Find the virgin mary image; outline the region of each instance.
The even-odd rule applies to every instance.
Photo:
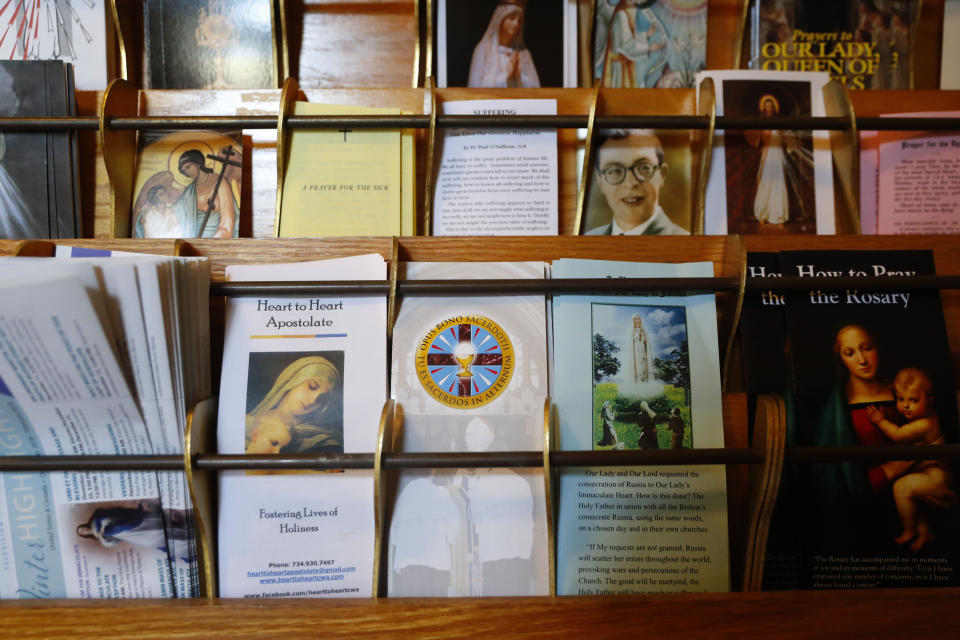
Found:
[[[653,375],[651,364],[650,351],[650,342],[646,329],[643,324],[642,316],[638,315],[634,315],[632,320],[633,322],[633,342],[632,342],[634,373],[634,382],[638,384],[648,382],[652,379]]]
[[[341,373],[331,361],[321,356],[309,356],[296,359],[281,371],[264,397],[246,416],[246,453],[278,453],[343,452],[342,410],[338,410],[337,394],[342,392]]]
[[[540,80],[530,52],[525,46],[523,36],[526,0],[502,0],[495,9],[483,37],[475,47],[472,55],[467,87],[540,87]]]
[[[667,34],[660,21],[649,8],[655,2],[639,0],[620,0],[611,19],[604,62],[603,87],[636,88],[653,87],[663,72],[667,58]]]

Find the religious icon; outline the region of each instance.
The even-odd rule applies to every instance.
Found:
[[[164,89],[266,89],[278,86],[277,41],[274,32],[272,1],[268,0],[143,0],[143,23],[144,81],[147,88]]]
[[[638,315],[633,315],[633,339],[634,381],[637,383],[650,381],[651,376],[649,337],[643,324],[642,316]]]
[[[172,238],[237,237],[242,173],[242,149],[235,138],[217,132],[184,131],[157,135],[143,134],[138,161],[131,229],[134,238]]]
[[[250,454],[303,453],[344,453],[343,399],[343,379],[344,351],[293,352],[251,352],[249,361],[245,427],[245,452]]]
[[[593,303],[591,313],[592,322],[593,406],[592,440],[595,449],[651,449],[688,447],[692,441],[691,385],[686,310],[683,306]]]
[[[707,0],[597,0],[595,7],[593,66],[595,78],[601,82],[602,86],[624,88],[681,88],[694,86],[695,74],[705,67],[706,56]]]
[[[32,0],[0,3],[0,60],[61,60],[74,64],[76,87],[82,90],[103,90],[108,80],[106,33],[105,0]]]
[[[766,234],[815,233],[817,216],[814,177],[814,146],[812,132],[781,129],[726,131],[724,149],[726,167],[727,225],[730,233],[759,233]],[[765,118],[811,116],[811,92],[809,83],[803,81],[757,80],[723,80],[724,114],[728,116],[758,116],[761,121]]]

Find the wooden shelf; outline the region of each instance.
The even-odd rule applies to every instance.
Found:
[[[839,637],[901,638],[906,631],[917,637],[955,636],[960,625],[959,588],[904,590],[698,594],[549,598],[297,600],[85,601],[0,601],[0,638],[158,638],[433,637],[631,637],[646,633],[689,639],[708,636]],[[290,55],[295,59],[288,73],[296,77],[312,101],[357,102],[392,99],[390,92],[421,93],[411,87],[415,38],[413,2],[380,0],[281,0],[287,8]],[[262,239],[271,234],[276,182],[276,132],[245,132],[251,178],[245,178],[240,234],[259,237],[227,241],[150,241],[110,240],[110,189],[96,132],[80,132],[80,186],[85,235],[96,239],[58,241],[67,244],[209,257],[215,280],[222,280],[225,265],[319,259],[376,251],[389,260],[393,249],[391,238]],[[661,261],[712,260],[717,275],[737,276],[743,250],[832,249],[933,249],[940,274],[960,274],[960,236],[914,237],[730,237],[702,238],[498,238],[479,252],[477,238],[403,238],[399,244],[399,260],[549,260],[566,257]],[[857,115],[870,116],[885,112],[957,109],[960,92],[937,91],[943,0],[925,1],[916,51],[915,91],[854,91],[851,99]],[[254,91],[147,91],[140,94],[139,113],[146,115],[276,115],[280,89]],[[734,52],[731,43],[745,0],[709,0],[708,69],[732,67]],[[608,113],[694,113],[693,90],[640,90],[623,92],[608,100]],[[561,138],[560,233],[570,233],[578,179],[575,156],[582,144],[570,130]],[[747,520],[748,465],[728,467],[731,560],[735,566]],[[735,373],[724,403],[728,447],[747,446],[746,402]],[[955,374],[960,380],[960,291],[945,291],[942,296],[951,341]],[[558,98],[561,113],[587,113],[589,89],[541,90]],[[723,293],[718,300],[721,353],[730,332],[735,296]],[[79,115],[97,115],[103,93],[78,91]],[[485,90],[448,89],[440,97],[460,99],[493,95]],[[213,333],[222,332],[223,301],[213,300]],[[0,240],[0,255],[12,255],[19,243]],[[423,136],[418,144],[418,163],[426,162]],[[213,360],[218,363],[222,345],[214,339]],[[117,0],[130,7],[134,0]]]
[[[710,637],[785,638],[851,638],[954,637],[960,625],[960,589],[654,595],[636,596],[529,598],[333,600],[27,601],[0,603],[0,636],[24,640],[55,637],[81,639],[218,638],[435,638],[529,638],[586,637],[596,640],[607,638],[662,637],[699,640]]]

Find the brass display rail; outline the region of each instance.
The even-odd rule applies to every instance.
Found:
[[[616,278],[520,279],[432,280],[399,280],[396,285],[397,295],[414,296],[465,294],[475,295],[576,294],[607,293],[632,294],[639,292],[736,292],[740,290],[739,279],[730,277],[699,278]],[[804,277],[748,278],[745,284],[746,292],[768,291],[787,292],[805,291],[815,288],[826,290],[860,289],[882,292],[907,290],[926,291],[945,289],[960,289],[960,275],[922,275],[924,276]],[[269,295],[387,295],[391,289],[390,281],[286,282],[211,282],[210,295],[231,297]]]
[[[550,465],[554,468],[589,466],[670,466],[714,464],[757,464],[763,462],[763,452],[750,448],[694,449],[631,451],[550,451]],[[183,471],[184,459],[179,455],[90,455],[86,456],[20,456],[0,457],[0,472],[115,471]],[[337,470],[374,468],[374,453],[349,454],[294,454],[288,455],[198,454],[193,457],[193,469],[200,471],[261,470]],[[938,445],[892,445],[880,447],[847,446],[841,447],[787,447],[784,460],[797,463],[824,462],[878,462],[894,460],[960,460],[960,444]],[[538,451],[504,452],[383,453],[382,466],[389,469],[461,468],[535,468],[543,466],[543,453]]]
[[[107,125],[112,130],[277,129],[277,116],[114,116],[106,119]],[[394,129],[399,128],[430,129],[431,115],[403,115],[285,116],[284,125],[292,130],[347,128]],[[588,115],[486,116],[437,115],[436,126],[443,128],[588,128]],[[845,117],[748,117],[716,116],[715,123],[716,130],[780,129],[793,130],[825,130],[848,131],[852,121]],[[706,116],[682,115],[596,115],[594,128],[640,128],[706,130],[710,129],[710,118]],[[48,131],[99,130],[101,120],[96,116],[76,116],[72,117],[0,117],[0,131]],[[857,130],[898,130],[903,131],[960,130],[960,118],[940,117],[897,117],[891,118],[855,117]]]

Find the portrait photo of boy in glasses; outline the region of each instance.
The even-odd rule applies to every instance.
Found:
[[[690,158],[688,134],[673,133],[659,134],[651,130],[625,129],[597,130],[594,142],[595,155],[590,186],[584,208],[583,233],[587,235],[690,235]]]

